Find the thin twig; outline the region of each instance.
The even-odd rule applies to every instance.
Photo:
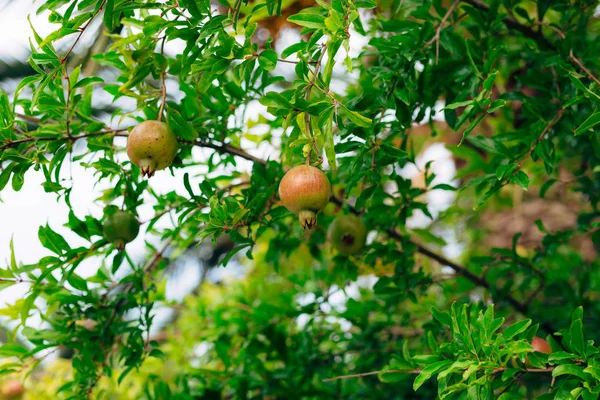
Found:
[[[587,69],[581,60],[574,56],[572,48],[570,51],[569,58],[570,60],[580,67],[581,70],[585,72],[588,77],[593,80],[596,84],[600,86],[600,81],[591,71]]]
[[[61,64],[65,64],[65,63],[77,44],[81,38],[86,29],[87,29],[94,20],[97,15],[101,12],[107,0],[103,0],[102,4],[100,6],[96,12],[94,13],[90,19],[83,27],[79,28],[79,32],[80,32],[75,40],[72,45],[63,57],[60,58],[60,62]]]
[[[552,120],[549,121],[536,140],[522,159],[520,163],[522,167],[522,165],[527,158],[529,158],[537,146],[544,138],[547,132],[561,119],[563,115],[565,110],[561,108]]]
[[[417,374],[420,374],[421,370],[416,369],[414,370],[390,370],[382,371],[382,370],[363,373],[351,374],[347,375],[343,375],[331,378],[323,379],[322,382],[330,382],[338,380],[347,379],[357,378],[381,374],[392,373]]]
[[[118,137],[126,137],[128,136],[126,128],[122,130],[114,130],[102,131],[91,133],[87,133],[79,135],[68,137],[30,137],[9,141],[0,147],[0,151],[10,148],[18,146],[19,144],[31,142],[53,141],[64,140],[71,140],[73,141],[85,138],[100,136],[105,135],[110,135]]]
[[[162,71],[160,76],[161,82],[161,103],[157,119],[160,122],[162,119],[165,106],[167,93],[166,88],[165,80],[166,72],[166,68],[165,66],[165,70]],[[165,56],[164,55],[164,49],[165,43],[167,36],[165,35],[162,40],[161,47],[161,55]]]
[[[346,375],[342,375],[331,378],[323,379],[322,382],[329,382],[343,379],[347,379],[358,378],[368,376],[391,373],[414,374],[420,374],[422,370],[418,369],[411,370],[385,370],[374,371],[363,373],[352,374]],[[526,369],[521,372],[525,373],[546,373],[554,371],[554,367],[548,367],[550,368],[538,369]],[[507,370],[508,369],[504,367],[494,369],[491,373],[494,374]]]
[[[70,111],[70,100],[72,91],[71,82],[70,76],[68,74],[65,74],[64,79],[67,81],[67,92],[65,102],[66,125],[65,130],[67,137],[71,138],[70,127],[71,122]],[[65,73],[66,73],[66,66],[65,68]]]
[[[280,62],[288,63],[293,64],[297,64],[301,62],[302,61],[296,60],[289,60],[281,58],[276,59]],[[308,60],[310,61],[306,61],[310,64],[315,64],[318,62],[315,60]]]
[[[325,46],[324,43],[321,47],[321,53],[318,57],[313,75],[306,89],[306,101],[310,103],[311,92],[312,88],[315,84],[319,71],[322,59],[325,53]],[[316,156],[319,157],[318,151],[314,137],[311,133],[310,120],[309,112],[305,112],[305,127],[306,133],[311,141],[312,147],[309,151],[306,160],[306,164],[309,165],[311,160],[311,152],[314,151]]]
[[[436,44],[436,64],[438,63],[439,55],[439,44],[441,32],[443,28],[444,24],[445,24],[460,2],[462,0],[455,0],[445,14],[442,19],[436,30],[434,37],[432,39],[425,43],[424,48],[429,47],[434,41]]]

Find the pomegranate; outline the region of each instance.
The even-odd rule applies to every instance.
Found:
[[[552,349],[550,345],[546,340],[536,336],[536,337],[533,338],[532,343],[533,351],[539,352],[547,354],[551,354],[552,353]]]
[[[362,250],[366,242],[367,230],[361,219],[353,215],[347,215],[343,216],[339,216],[330,224],[328,231],[328,239],[335,249],[341,254],[346,256],[358,253]]]
[[[177,140],[174,134],[167,124],[157,121],[150,120],[141,123],[133,129],[129,135],[127,143],[127,154],[132,163],[140,168],[143,176],[152,177],[157,170],[162,170],[170,166],[176,155],[178,148]]]
[[[531,343],[533,350],[531,351],[536,352],[540,352],[546,354],[550,354],[552,353],[552,349],[550,345],[546,340],[536,336],[532,339],[532,343]],[[525,365],[528,368],[534,368],[534,367],[530,362],[528,358],[526,358]]]
[[[118,250],[123,250],[126,244],[134,240],[137,236],[139,232],[140,224],[133,213],[119,210],[109,215],[105,216],[103,227],[103,232],[105,237],[109,242],[113,243]]]
[[[16,400],[21,398],[25,391],[25,390],[21,382],[17,380],[10,380],[3,384],[3,385],[0,389],[0,398],[8,400]]]
[[[317,219],[317,213],[323,209],[327,204],[329,200],[331,192],[331,188],[330,183],[324,172],[317,168],[309,165],[298,165],[287,172],[282,179],[279,186],[279,195],[282,202],[288,210],[298,215],[301,224],[304,229],[310,229],[316,225]]]

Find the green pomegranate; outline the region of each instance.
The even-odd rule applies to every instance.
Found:
[[[127,154],[132,163],[140,168],[143,176],[152,177],[157,170],[162,170],[171,165],[177,153],[178,145],[176,137],[168,125],[162,122],[149,120],[141,123],[132,130],[128,137],[127,146]]]
[[[304,229],[310,229],[316,225],[317,219],[317,213],[323,209],[328,203],[331,193],[331,188],[330,183],[324,172],[317,168],[309,165],[299,165],[289,170],[282,179],[279,186],[279,195],[282,202],[288,210],[298,215],[300,223]]]
[[[25,390],[21,382],[17,380],[10,380],[3,384],[0,388],[0,399],[11,400],[17,400],[22,398]]]
[[[114,244],[117,249],[123,250],[126,244],[132,241],[137,237],[140,228],[140,224],[133,213],[125,211],[117,211],[114,213],[106,216],[103,225],[103,232],[106,239],[110,242]]]
[[[328,231],[328,239],[335,249],[341,254],[346,256],[358,253],[362,250],[365,244],[367,235],[367,230],[361,219],[353,215],[345,215],[343,216],[338,216],[330,225]]]

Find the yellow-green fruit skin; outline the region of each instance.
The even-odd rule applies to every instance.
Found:
[[[24,387],[19,381],[15,380],[11,380],[3,384],[0,390],[0,399],[11,400],[17,400],[22,398],[25,391]]]
[[[117,249],[122,250],[126,244],[134,240],[138,235],[140,227],[140,223],[132,213],[124,211],[118,211],[113,214],[106,216],[103,225],[103,232],[106,239],[110,242],[114,244]]]
[[[367,229],[361,219],[353,215],[338,216],[330,225],[328,231],[328,239],[335,249],[341,254],[347,256],[354,254],[356,254],[362,250],[365,244],[367,235]]]
[[[279,186],[279,195],[282,203],[288,210],[298,215],[300,221],[304,229],[310,229],[316,225],[316,214],[324,208],[329,201],[331,193],[331,186],[327,177],[324,172],[317,168],[309,165],[299,165],[289,170],[282,179]]]
[[[155,171],[164,169],[171,165],[177,153],[178,145],[176,137],[168,125],[162,122],[149,120],[141,123],[132,130],[128,137],[127,146],[127,154],[132,163],[141,169],[142,175],[153,176]]]

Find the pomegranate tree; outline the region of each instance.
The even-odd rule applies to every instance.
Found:
[[[152,177],[157,170],[162,170],[171,165],[177,153],[178,147],[177,139],[172,131],[166,123],[150,120],[141,123],[134,128],[129,135],[127,143],[127,154],[132,163],[140,168],[143,176]]]
[[[328,238],[333,247],[341,254],[346,256],[358,253],[362,250],[366,242],[367,230],[361,219],[353,215],[346,215],[342,216],[338,216],[330,225],[328,231]]]
[[[298,165],[287,172],[282,179],[279,186],[279,196],[284,206],[290,211],[298,215],[301,224],[304,229],[310,229],[316,225],[317,219],[317,213],[323,209],[327,204],[329,200],[331,192],[331,186],[327,177],[324,172],[317,168],[309,165]]]
[[[114,244],[117,249],[123,250],[126,244],[132,241],[137,237],[140,228],[140,224],[133,213],[120,210],[106,216],[103,225],[103,232],[106,239],[113,244]]]

